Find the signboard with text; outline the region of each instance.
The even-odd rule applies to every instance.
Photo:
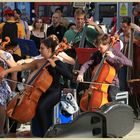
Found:
[[[119,12],[121,17],[122,16],[128,16],[128,3],[120,3]]]

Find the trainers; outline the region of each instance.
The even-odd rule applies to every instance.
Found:
[[[71,106],[68,102],[64,101],[59,102],[61,103],[61,111],[63,115],[65,112],[65,111],[71,115],[75,113],[75,111],[73,107],[74,106]]]
[[[67,95],[63,94],[60,102],[61,104],[61,109],[69,113],[69,114],[73,114],[77,112],[79,109],[78,105],[76,101],[71,93],[69,93],[65,94]]]
[[[79,107],[74,97],[71,93],[68,93],[66,97],[66,101],[70,103],[73,107],[76,113],[79,109]]]

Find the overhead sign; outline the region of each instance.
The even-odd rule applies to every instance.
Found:
[[[128,16],[128,3],[120,3],[119,12],[120,10],[119,14],[120,12],[120,16]]]
[[[73,5],[73,7],[82,8],[86,6],[86,2],[74,2]]]

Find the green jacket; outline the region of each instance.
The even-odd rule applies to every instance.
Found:
[[[93,26],[85,26],[86,39],[88,47],[96,47],[93,45],[93,41],[98,37],[99,33],[95,30]],[[66,36],[68,43],[71,43],[71,40],[73,44],[76,44],[80,42],[81,38],[82,38],[83,30],[80,32],[76,33],[74,30],[70,29],[71,30],[66,31],[64,35],[65,38]]]

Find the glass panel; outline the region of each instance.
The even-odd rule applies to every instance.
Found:
[[[99,10],[100,16],[105,17],[113,17],[114,15],[117,11],[117,5],[115,4],[107,4],[105,5],[106,4],[102,5],[99,6]]]

